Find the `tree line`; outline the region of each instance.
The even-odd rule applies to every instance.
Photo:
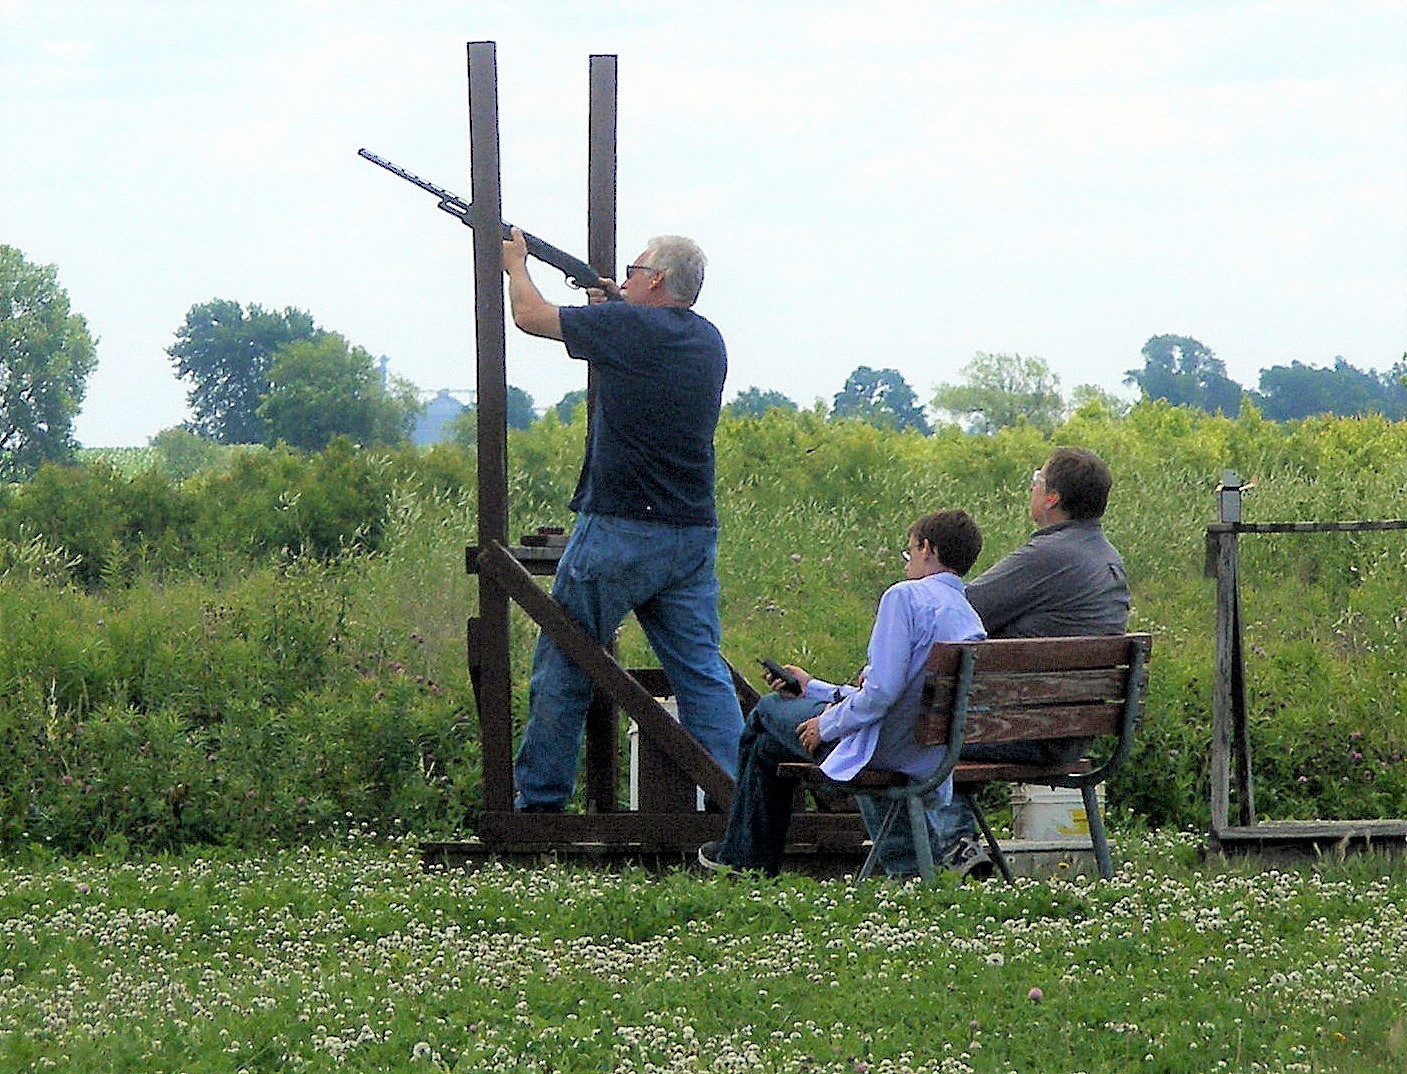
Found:
[[[187,383],[192,418],[180,430],[166,430],[161,437],[193,436],[217,444],[282,444],[318,452],[339,436],[368,447],[405,443],[422,407],[414,384],[387,374],[371,354],[299,309],[270,310],[222,298],[191,307],[167,351],[178,377]],[[31,475],[44,461],[68,462],[76,448],[71,430],[97,359],[96,345],[82,316],[73,312],[53,266],[33,265],[15,247],[0,244],[0,481]],[[937,423],[985,435],[1023,422],[1048,432],[1070,414],[1094,402],[1114,415],[1127,412],[1130,404],[1097,386],[1078,385],[1066,396],[1058,377],[1041,357],[978,352],[953,383],[939,384],[925,406],[897,369],[858,366],[829,404],[816,400],[828,417],[929,436]],[[1248,402],[1267,420],[1294,420],[1317,415],[1407,417],[1407,354],[1386,373],[1358,370],[1340,357],[1324,368],[1296,361],[1262,370],[1258,390],[1249,390],[1228,377],[1224,361],[1195,337],[1166,334],[1151,337],[1142,349],[1143,366],[1125,372],[1124,383],[1148,398],[1234,418]],[[799,405],[781,392],[752,386],[740,391],[726,408],[733,417],[759,416],[771,409],[799,410]],[[535,403],[522,388],[508,387],[509,426],[526,429],[536,418]],[[546,412],[567,423],[585,400],[585,391],[572,391]],[[468,410],[452,428],[453,439],[472,444],[475,414]]]
[[[1407,418],[1407,353],[1385,373],[1359,370],[1340,357],[1323,369],[1298,361],[1261,370],[1258,390],[1250,390],[1228,377],[1224,362],[1194,337],[1166,334],[1151,337],[1142,349],[1143,366],[1125,371],[1124,384],[1137,388],[1144,399],[1171,403],[1212,414],[1238,417],[1244,404],[1253,406],[1263,419],[1289,421],[1318,416],[1356,417],[1377,414],[1392,420]],[[938,385],[928,405],[970,434],[989,434],[1024,423],[1048,433],[1074,412],[1094,402],[1113,415],[1127,414],[1131,404],[1094,385],[1079,385],[1067,396],[1061,392],[1059,376],[1039,357],[980,352],[960,370],[960,380]],[[884,428],[930,433],[930,423],[914,392],[897,370],[860,366],[833,400],[832,417],[862,420]],[[798,405],[779,392],[751,387],[740,393],[727,409],[736,416],[758,416],[775,407],[796,410]]]

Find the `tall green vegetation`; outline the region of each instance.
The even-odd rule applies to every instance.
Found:
[[[180,481],[158,469],[124,475],[105,465],[48,469],[0,494],[0,841],[84,847],[116,835],[146,845],[298,838],[316,826],[352,819],[443,834],[470,830],[478,801],[477,742],[463,649],[463,620],[475,610],[475,583],[463,573],[463,546],[474,539],[474,458],[462,447],[367,452],[340,440],[319,454],[243,449]],[[1206,825],[1215,585],[1203,575],[1205,525],[1215,517],[1214,487],[1227,466],[1256,483],[1244,506],[1251,521],[1397,518],[1407,477],[1407,425],[1376,418],[1267,422],[1250,406],[1235,419],[1145,402],[1120,419],[1095,400],[1047,435],[1028,423],[978,437],[949,428],[927,437],[775,407],[759,417],[725,417],[719,428],[720,567],[725,653],[742,670],[763,654],[845,678],[861,666],[876,598],[898,575],[906,525],[934,507],[963,506],[980,521],[986,540],[979,571],[1026,539],[1028,475],[1055,443],[1091,446],[1109,460],[1117,478],[1105,527],[1127,560],[1136,604],[1132,624],[1156,636],[1148,712],[1133,761],[1109,792],[1116,814],[1154,825]],[[1248,679],[1259,810],[1265,817],[1386,817],[1407,815],[1407,690],[1400,637],[1407,619],[1407,533],[1246,536],[1242,541]],[[577,476],[586,424],[545,419],[510,438],[510,533],[572,523],[566,505]],[[535,628],[514,615],[515,697],[523,701]],[[629,667],[652,663],[641,633],[631,626],[620,640]]]

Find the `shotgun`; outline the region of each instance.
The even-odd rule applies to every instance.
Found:
[[[523,233],[529,254],[562,272],[570,286],[577,288],[602,288],[601,278],[587,263],[528,233]],[[376,155],[363,147],[357,154],[439,198],[438,207],[459,219],[464,225],[472,227],[470,203]],[[505,222],[502,226],[502,237],[506,240],[511,239],[511,225]],[[622,301],[621,295],[608,293],[608,300]]]

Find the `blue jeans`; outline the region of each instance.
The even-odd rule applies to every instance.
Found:
[[[793,809],[794,781],[778,777],[776,768],[782,762],[816,760],[798,742],[796,727],[825,709],[826,702],[784,697],[775,693],[764,696],[748,717],[739,741],[738,774],[727,827],[718,849],[718,860],[741,868],[756,869],[775,876],[780,870]],[[897,818],[879,851],[880,860],[888,875],[910,876],[919,874],[906,809]],[[865,794],[856,795],[864,823],[872,839],[878,831],[890,803],[886,798]],[[932,807],[928,811],[930,841],[934,837],[936,815]]]
[[[676,695],[681,723],[730,776],[735,774],[742,716],[730,670],[722,657],[716,569],[716,529],[709,526],[678,526],[583,513],[579,518],[559,564],[552,596],[600,644],[608,645],[628,613],[633,610]],[[573,794],[593,683],[544,631],[537,641],[530,686],[529,717],[514,764],[518,809],[560,809]]]

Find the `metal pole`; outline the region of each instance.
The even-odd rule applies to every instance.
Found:
[[[501,245],[501,187],[495,42],[467,43],[469,107],[477,384],[478,546],[507,545],[507,399],[505,311]],[[485,811],[511,811],[513,796],[509,595],[493,579],[479,575],[479,626],[473,638],[481,671],[478,691]]]

